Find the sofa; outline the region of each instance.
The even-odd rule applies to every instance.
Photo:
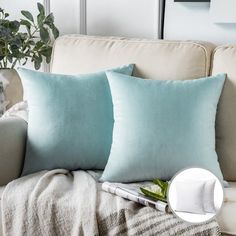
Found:
[[[216,148],[224,178],[230,184],[225,190],[224,204],[222,209],[217,218],[222,234],[229,235],[236,235],[236,221],[235,217],[236,207],[236,149],[236,123],[236,46],[229,45],[217,47],[210,43],[205,42],[183,41],[150,40],[140,39],[129,39],[113,37],[100,37],[77,35],[66,35],[57,39],[54,45],[51,66],[51,73],[68,74],[89,73],[98,71],[103,69],[115,67],[123,64],[134,63],[135,65],[134,75],[139,77],[164,80],[180,80],[195,79],[220,73],[227,73],[227,78],[219,104],[216,121]],[[19,177],[23,166],[24,157],[27,133],[27,122],[18,117],[0,118],[0,198],[5,186],[11,181]],[[1,223],[0,225],[0,236],[1,234]],[[22,86],[17,89],[22,90]]]

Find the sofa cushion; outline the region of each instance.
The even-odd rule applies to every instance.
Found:
[[[111,96],[109,86],[105,72],[99,72],[90,74],[73,76],[74,75],[62,75],[38,72],[20,68],[18,71],[22,79],[23,85],[27,92],[29,109],[29,119],[26,154],[23,171],[23,175],[42,170],[47,170],[59,168],[63,168],[71,170],[82,169],[104,169],[109,155],[112,140],[113,120],[113,110]],[[131,75],[133,70],[132,64],[120,67],[111,70],[126,74]]]
[[[14,179],[19,177],[20,173],[21,173],[24,159],[25,149],[25,142],[27,134],[27,123],[20,118],[16,117],[9,117],[7,118],[1,118],[0,121],[0,178],[0,186],[5,185]]]
[[[210,44],[197,42],[185,41],[147,40],[133,39],[129,39],[114,37],[100,37],[76,35],[65,35],[57,39],[55,43],[52,58],[52,65],[51,69],[53,73],[71,74],[96,72],[103,69],[115,67],[123,64],[134,63],[135,67],[134,75],[139,77],[156,79],[157,78],[161,78],[164,80],[192,79],[206,76],[209,74],[210,60],[211,54],[214,46]]]
[[[107,74],[112,96],[114,115],[114,119],[113,140],[110,155],[104,172],[101,179],[105,181],[122,182],[129,182],[149,180],[157,178],[168,180],[174,176],[177,172],[184,168],[196,166],[208,169],[214,173],[222,181],[223,179],[215,149],[215,119],[217,106],[225,78],[224,74],[212,77],[198,79],[194,80],[177,81],[146,80],[113,72],[108,72]]]
[[[3,234],[2,229],[2,217],[1,214],[2,216],[1,211],[1,197],[4,190],[5,186],[1,186],[3,187],[0,187],[0,236],[4,235]]]
[[[217,215],[217,220],[220,226],[221,232],[226,234],[229,235],[236,235],[235,213],[236,211],[236,182],[229,182],[229,187],[224,189],[225,197],[224,203],[222,208],[218,216]]]
[[[224,176],[226,180],[231,181],[236,181],[236,46],[221,46],[216,49],[214,53],[213,60],[212,74],[215,75],[219,73],[227,73],[228,77],[225,84],[219,104],[216,122],[216,146],[219,159]]]

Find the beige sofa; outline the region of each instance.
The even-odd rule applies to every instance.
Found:
[[[135,63],[135,75],[140,77],[164,80],[176,80],[195,79],[213,74],[222,73],[227,73],[228,77],[220,101],[216,123],[216,146],[221,166],[225,179],[230,182],[230,187],[225,190],[225,204],[217,219],[224,234],[236,235],[236,219],[235,215],[236,209],[236,46],[224,46],[216,47],[209,43],[191,42],[147,40],[84,36],[78,35],[69,35],[57,38],[54,48],[52,60],[51,72],[55,73],[72,74],[93,72],[129,63]],[[24,159],[25,143],[27,132],[27,123],[19,118],[8,118],[0,119],[0,187],[0,196],[6,184],[20,175],[22,164]]]

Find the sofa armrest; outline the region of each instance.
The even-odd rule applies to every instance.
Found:
[[[5,185],[15,178],[18,178],[21,173],[22,168],[24,159],[25,149],[27,130],[27,124],[24,120],[19,118],[10,117],[8,118],[4,118],[0,119],[0,186]]]

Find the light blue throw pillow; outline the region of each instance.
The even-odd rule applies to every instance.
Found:
[[[29,116],[27,146],[26,155],[23,172],[24,175],[38,171],[48,169],[63,168],[71,170],[82,169],[104,169],[109,155],[112,141],[113,119],[113,110],[111,96],[108,81],[105,72],[74,76],[70,75],[51,74],[33,71],[20,68],[18,72],[22,80],[24,88],[27,94],[29,109]],[[131,75],[133,70],[132,64],[111,70],[121,73]]]
[[[107,74],[113,101],[114,118],[113,141],[110,156],[101,179],[103,181],[128,182],[150,180],[157,178],[168,180],[176,174],[181,169],[194,166],[205,168],[211,171],[221,180],[223,180],[215,149],[215,121],[217,106],[225,79],[225,75],[221,74],[216,76],[194,80],[174,81],[146,80],[110,72]]]

